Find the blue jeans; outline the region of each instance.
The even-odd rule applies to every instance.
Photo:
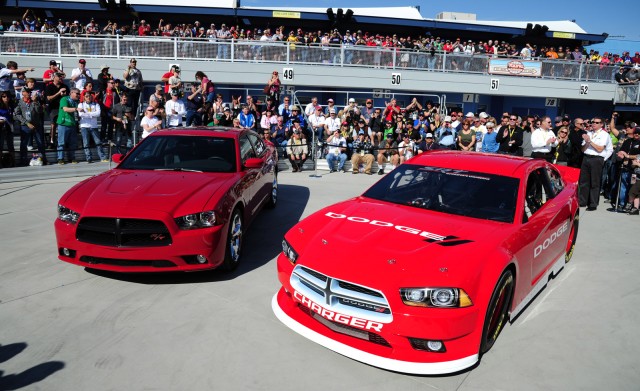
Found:
[[[337,159],[338,161],[338,171],[343,170],[344,165],[347,158],[347,156],[345,153],[341,153],[338,155],[333,154],[335,153],[330,153],[326,155],[326,159],[330,170],[334,170],[334,163]]]
[[[229,55],[229,46],[226,44],[218,44],[217,51],[217,59],[228,59]]]
[[[106,156],[102,148],[100,136],[98,128],[81,128],[81,132],[83,143],[85,156],[88,162],[92,160],[92,156],[90,146],[90,139],[94,139],[93,140],[96,146],[97,152],[100,160],[106,160]]]
[[[187,110],[186,113],[186,122],[185,126],[189,126],[193,125],[197,126],[201,125],[201,118],[202,120],[201,114],[194,110]]]
[[[632,171],[627,170],[620,168],[618,168],[622,170],[620,177],[620,183],[619,198],[618,195],[618,185],[617,178],[615,178],[615,181],[612,186],[610,196],[611,194],[611,203],[614,204],[618,198],[618,206],[624,208],[627,202],[628,192],[630,187],[630,183]]]
[[[57,160],[64,160],[65,150],[66,152],[68,162],[69,161],[75,161],[75,151],[77,148],[77,131],[76,126],[72,126],[58,125],[57,131],[58,133]]]
[[[36,128],[32,130],[27,125],[21,125],[20,128],[21,129],[20,136],[20,158],[22,164],[27,164],[29,160],[27,156],[27,146],[29,142],[33,139],[35,139],[38,151],[42,156],[43,162],[46,163],[46,159],[44,139],[44,128],[36,126]]]

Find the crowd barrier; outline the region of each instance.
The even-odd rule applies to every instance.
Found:
[[[133,57],[174,61],[178,60],[244,62],[267,62],[290,64],[302,64],[324,66],[359,67],[487,74],[492,57],[485,55],[467,55],[460,53],[448,53],[408,50],[394,48],[342,45],[303,45],[299,43],[235,40],[221,41],[205,38],[116,36],[112,35],[75,36],[41,33],[8,33],[0,34],[0,55],[8,56],[87,57],[125,59]],[[539,59],[528,60],[540,65],[539,78],[612,83],[618,66],[568,60]]]

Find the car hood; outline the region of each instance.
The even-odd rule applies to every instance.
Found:
[[[471,268],[487,256],[488,249],[495,249],[503,237],[498,231],[510,229],[511,224],[469,218],[430,211],[359,197],[326,208],[309,217],[291,230],[287,236],[293,247],[302,254],[299,263],[330,275],[363,282],[378,278],[389,278],[390,274],[407,276],[423,275],[426,270],[440,271],[443,267],[451,271]],[[393,273],[385,274],[386,269]]]
[[[85,181],[69,191],[62,199],[66,206],[74,208],[83,215],[102,216],[108,215],[117,216],[124,216],[144,210],[151,210],[169,213],[173,215],[176,211],[185,210],[186,214],[203,210],[209,201],[215,194],[225,191],[234,180],[234,174],[219,174],[183,172],[119,170],[115,169]]]

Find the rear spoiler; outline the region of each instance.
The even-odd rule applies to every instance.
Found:
[[[561,173],[563,179],[567,182],[573,183],[577,183],[579,179],[580,173],[580,169],[566,166],[556,165],[555,164],[555,168]]]

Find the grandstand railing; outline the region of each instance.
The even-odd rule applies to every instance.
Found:
[[[633,85],[621,85],[617,87],[616,94],[614,99],[614,103],[619,104],[631,104],[640,105],[640,86],[637,84]]]
[[[7,56],[87,57],[125,59],[129,57],[172,60],[190,60],[240,62],[269,62],[291,64],[325,65],[329,66],[421,70],[441,72],[488,74],[488,67],[491,57],[487,55],[467,55],[460,53],[448,53],[408,50],[392,48],[343,45],[303,45],[299,43],[236,40],[222,41],[205,38],[115,36],[111,35],[75,36],[41,33],[8,33],[0,34],[0,55]],[[541,64],[540,78],[615,83],[614,76],[618,66],[569,60],[533,59]]]

